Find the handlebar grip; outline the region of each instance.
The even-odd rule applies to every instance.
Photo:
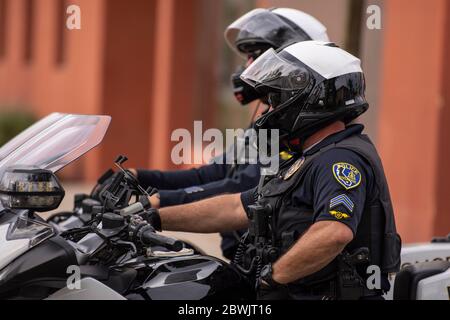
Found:
[[[138,202],[135,203],[124,208],[119,211],[119,214],[123,216],[130,216],[144,210],[142,203]]]
[[[159,245],[164,247],[172,251],[179,251],[183,249],[183,243],[179,240],[178,240],[158,234],[157,234],[151,229],[149,229],[142,232],[140,239],[142,243],[147,244]]]

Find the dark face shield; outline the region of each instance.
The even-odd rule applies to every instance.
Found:
[[[260,8],[249,12],[237,20],[228,27],[225,32],[225,38],[229,45],[239,54],[244,57],[248,53],[255,51],[259,51],[263,52],[271,47],[274,48],[280,48],[290,43],[308,40],[311,39],[302,29],[278,15],[269,10]]]
[[[256,89],[260,88],[268,93],[279,93],[280,96],[287,97],[305,89],[310,83],[310,72],[303,65],[288,60],[288,54],[284,52],[278,53],[274,49],[269,49],[248,67],[241,75],[241,79]]]
[[[236,71],[236,72],[231,75],[231,81],[233,89],[233,93],[237,101],[243,106],[244,106],[254,101],[259,99],[262,103],[267,104],[267,99],[264,94],[259,93],[256,89],[251,86],[241,79],[241,75],[245,68],[255,61],[263,52],[258,51],[254,51],[248,54],[248,58],[246,66],[240,66]]]
[[[256,124],[260,129],[280,129],[280,135],[289,133],[297,118],[299,111],[303,106],[306,99],[307,98],[314,83],[314,78],[311,73],[303,64],[290,61],[288,54],[284,52],[278,53],[275,50],[271,49],[266,52],[246,69],[241,76],[242,79],[262,94],[267,95],[269,103],[273,110],[259,119]],[[294,102],[297,107],[288,109]]]
[[[258,91],[263,92],[268,96],[272,108],[270,112],[259,118],[255,124],[256,129],[280,129],[280,138],[290,141],[294,139],[304,140],[312,134],[332,123],[338,121],[348,122],[354,119],[365,111],[368,106],[364,96],[364,79],[359,59],[329,43],[316,41],[308,41],[291,45],[278,53],[272,49],[268,50],[244,71],[241,78]]]

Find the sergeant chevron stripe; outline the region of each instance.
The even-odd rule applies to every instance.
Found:
[[[331,209],[339,205],[343,205],[344,206],[351,212],[352,212],[354,208],[354,204],[350,198],[346,195],[344,194],[342,194],[335,197],[330,200],[330,209]]]

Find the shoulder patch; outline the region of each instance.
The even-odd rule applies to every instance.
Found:
[[[348,163],[343,162],[339,162],[334,164],[332,168],[334,177],[344,188],[348,190],[357,187],[361,182],[361,174],[358,169],[354,166]]]
[[[343,219],[347,219],[350,218],[350,215],[346,213],[338,211],[333,210],[329,212],[332,216],[339,220]]]

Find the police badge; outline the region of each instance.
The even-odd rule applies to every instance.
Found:
[[[295,174],[300,168],[303,164],[306,158],[302,157],[297,160],[292,165],[286,172],[283,177],[284,180],[287,180]]]
[[[361,182],[361,174],[357,168],[352,165],[348,163],[340,162],[342,163],[335,163],[333,166],[333,173],[335,178],[344,188],[348,190],[357,187]]]

